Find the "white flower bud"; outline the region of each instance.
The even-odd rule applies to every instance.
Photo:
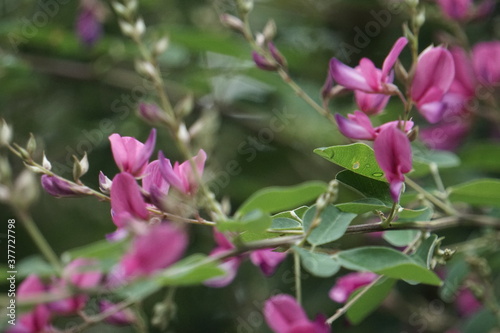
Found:
[[[1,119],[0,122],[0,146],[6,145],[10,144],[10,143],[12,139],[12,128],[8,125],[4,119]]]
[[[45,154],[45,153],[44,151],[43,156],[42,165],[45,169],[50,170],[52,169],[52,166],[50,162],[47,158]]]

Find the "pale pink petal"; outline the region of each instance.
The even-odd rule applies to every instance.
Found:
[[[387,77],[388,77],[389,73],[396,62],[400,54],[406,45],[407,45],[408,41],[405,37],[400,37],[395,43],[391,50],[385,59],[382,68],[382,80]]]
[[[207,280],[202,283],[209,287],[216,288],[220,288],[224,287],[228,285],[233,281],[237,274],[239,267],[241,263],[241,259],[236,257],[225,261],[217,266],[224,271],[224,275],[215,277]]]
[[[331,289],[329,293],[329,297],[334,301],[339,303],[343,303],[347,301],[352,293],[358,289],[374,281],[377,277],[377,275],[371,272],[353,272],[355,273],[350,273],[338,278],[335,284]]]
[[[368,84],[365,78],[359,71],[344,64],[337,59],[333,57],[330,62],[330,73],[334,81],[348,89],[355,90],[361,90],[367,92],[374,92],[372,88]]]
[[[281,294],[273,297],[266,301],[264,308],[264,316],[269,327],[276,333],[288,333],[294,324],[308,322],[308,318],[302,308],[293,297],[285,294]]]

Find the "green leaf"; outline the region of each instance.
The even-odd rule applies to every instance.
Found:
[[[270,215],[263,212],[259,210],[253,210],[245,215],[239,220],[235,220],[219,221],[216,226],[219,231],[224,232],[237,232],[241,233],[246,231],[254,233],[258,233],[263,232],[271,226],[272,220]]]
[[[460,160],[457,155],[451,152],[445,151],[428,150],[420,151],[414,149],[415,153],[413,159],[413,170],[410,175],[414,177],[419,177],[424,176],[431,173],[430,165],[434,163],[440,169],[444,168],[448,168],[455,167],[460,165]]]
[[[272,219],[279,218],[287,218],[294,219],[300,221],[301,221],[303,216],[309,207],[307,206],[301,206],[301,207],[287,211],[281,212],[276,214],[272,216],[274,218]]]
[[[280,217],[278,218],[274,218],[271,225],[271,229],[280,230],[302,229],[302,224],[296,220],[295,219]]]
[[[293,248],[300,256],[302,265],[306,271],[310,273],[315,276],[324,278],[332,276],[337,273],[340,268],[340,265],[337,260],[326,254],[322,253],[311,252],[302,248],[294,246]]]
[[[498,328],[497,324],[498,324],[496,316],[488,309],[483,309],[477,313],[472,316],[463,326],[462,332],[465,333],[491,332],[494,332],[493,329]]]
[[[431,268],[432,261],[436,247],[439,247],[443,238],[438,238],[438,235],[433,234],[425,239],[412,256],[412,257],[421,262],[428,268]]]
[[[129,299],[139,301],[159,291],[162,287],[155,278],[144,278],[133,282],[117,290],[117,293],[123,297]]]
[[[405,246],[411,243],[419,232],[418,230],[388,230],[383,233],[383,238],[389,243],[394,246],[399,247]]]
[[[414,210],[408,209],[402,209],[404,210],[398,213],[398,222],[411,221],[430,221],[430,218],[431,220],[433,214],[433,210],[429,207],[425,207],[423,208]]]
[[[128,240],[123,240],[112,242],[105,240],[100,240],[102,241],[95,242],[88,245],[76,248],[63,253],[62,258],[64,262],[69,262],[77,258],[93,258],[102,260],[107,259],[117,259],[121,257],[126,250],[128,244]]]
[[[355,201],[334,205],[342,211],[357,214],[362,214],[376,210],[386,210],[391,207],[389,207],[381,201],[377,199],[373,198],[366,198]]]
[[[296,186],[286,187],[269,187],[256,192],[246,200],[238,210],[237,215],[244,215],[255,209],[259,209],[264,212],[271,213],[277,212],[293,208],[313,201],[327,189],[327,183],[316,181],[311,181]]]
[[[392,207],[393,202],[391,197],[389,188],[389,184],[385,182],[372,179],[355,173],[349,170],[345,170],[340,172],[336,175],[336,179],[340,182],[364,196],[364,197],[377,199],[383,202],[387,207]]]
[[[449,200],[452,202],[464,202],[476,206],[491,206],[500,207],[500,180],[496,179],[479,179],[448,188],[449,196]]]
[[[320,148],[315,149],[314,152],[331,162],[343,167],[363,176],[377,180],[386,181],[384,177],[384,173],[377,163],[373,149],[364,143],[355,143],[348,145],[342,145]]]
[[[500,158],[498,158],[500,155],[500,146],[496,143],[491,143],[487,142],[485,143],[476,143],[469,146],[464,147],[461,151],[460,157],[462,160],[462,166],[476,170],[497,172],[500,168]]]
[[[398,279],[404,279],[432,285],[441,285],[441,280],[433,272],[424,267],[410,256],[390,248],[384,247],[363,247],[354,249],[343,251],[337,255],[342,266],[348,269],[359,271],[370,271],[379,274]]]
[[[272,232],[262,232],[258,233],[252,232],[247,231],[240,234],[239,237],[240,240],[245,243],[274,238],[280,237],[281,235],[280,233]]]
[[[49,264],[47,262],[41,255],[35,255],[24,258],[17,265],[17,278],[24,278],[31,274],[34,274],[40,277],[48,277],[57,275],[57,271]]]
[[[156,277],[159,284],[164,286],[166,285],[183,286],[200,284],[206,280],[220,276],[225,273],[222,269],[218,267],[218,262],[211,261],[207,260],[208,256],[201,254],[194,254],[171,266],[162,272]]]
[[[352,305],[348,310],[346,314],[348,321],[355,325],[359,323],[375,310],[376,310],[383,301],[391,291],[396,281],[395,279],[384,277],[376,284],[368,290],[356,301]],[[349,299],[351,299],[361,292],[365,288],[361,288],[352,294]]]
[[[317,245],[325,244],[336,240],[342,237],[350,223],[356,216],[356,214],[342,212],[333,205],[328,205],[321,214],[321,222],[311,233],[307,239],[310,244]],[[313,206],[305,213],[303,222],[305,231],[306,233],[313,221],[316,211],[316,207]]]
[[[470,268],[468,264],[461,258],[453,258],[453,260],[447,264],[448,269],[446,277],[439,291],[440,296],[443,300],[447,302],[451,302],[455,298],[455,294],[462,284],[464,280],[470,272]]]

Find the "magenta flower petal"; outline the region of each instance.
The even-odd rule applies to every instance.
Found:
[[[500,83],[500,66],[498,65],[500,62],[500,41],[493,41],[489,42],[484,42],[476,44],[473,49],[472,53],[473,67],[476,75],[481,84],[489,87]]]
[[[188,243],[187,235],[181,230],[169,224],[164,223],[151,227],[146,234],[136,236],[129,251],[124,256],[120,262],[120,266],[123,270],[124,278],[129,279],[138,276],[148,276],[159,270],[167,267],[174,263],[183,255]]]
[[[258,53],[254,51],[252,53],[252,58],[257,67],[263,70],[271,71],[275,71],[277,68],[277,66],[268,61],[265,57]]]
[[[332,288],[329,293],[329,297],[334,301],[340,303],[345,303],[349,298],[352,293],[358,289],[374,281],[377,277],[377,275],[371,272],[353,272],[355,273],[350,273],[338,278],[335,284]]]
[[[59,198],[64,197],[75,197],[85,195],[87,195],[91,192],[88,188],[74,184],[72,184],[65,180],[56,176],[42,175],[41,178],[41,184],[43,188],[47,193],[51,195]]]
[[[285,294],[281,294],[273,297],[266,301],[264,308],[264,315],[267,323],[272,330],[276,333],[288,333],[290,328],[296,323],[305,322],[309,322],[305,312],[293,297]]]
[[[458,47],[455,47],[449,51],[452,55],[455,67],[455,77],[449,90],[449,93],[459,94],[465,98],[471,98],[475,96],[475,89],[477,82],[471,60],[467,53],[463,49]]]
[[[74,260],[66,266],[63,272],[63,276],[68,280],[76,287],[83,289],[87,289],[95,287],[99,284],[103,276],[102,272],[95,268],[98,262],[94,260],[83,258],[79,258]]]
[[[444,96],[450,88],[455,75],[455,68],[453,58],[449,51],[442,47],[429,47],[420,54],[416,68],[410,91],[412,99],[416,102],[417,107],[424,117],[430,121],[438,121],[442,115],[441,109],[437,108],[435,104],[422,108],[422,106],[431,103],[441,102]]]
[[[156,160],[150,163],[149,163],[144,172],[144,176],[142,180],[142,185],[143,189],[149,193],[151,193],[152,186],[155,186],[163,195],[167,195],[170,185],[165,179],[160,171],[159,161]]]
[[[123,172],[116,175],[113,180],[110,193],[113,219],[114,223],[119,227],[125,226],[130,219],[134,219],[147,220],[149,215],[147,210],[146,205],[141,193],[140,188],[133,176],[125,172]]]
[[[241,263],[241,258],[236,257],[227,260],[217,266],[224,271],[224,275],[215,277],[207,280],[202,283],[208,287],[217,288],[221,288],[226,286],[232,283],[237,274],[238,270]]]
[[[382,72],[381,74],[382,78],[388,77],[389,73],[393,67],[397,60],[397,59],[404,48],[407,44],[408,42],[407,38],[403,37],[400,37],[395,43],[391,50],[385,59],[382,68]]]
[[[359,140],[374,140],[376,136],[375,130],[374,130],[368,117],[363,113],[357,110],[354,115],[349,115],[347,119],[339,114],[335,114],[335,118],[340,132],[345,136],[352,139]]]
[[[376,159],[379,165],[384,172],[386,178],[390,185],[392,199],[396,202],[399,201],[401,186],[404,181],[404,174],[410,172],[412,168],[412,155],[410,142],[405,134],[395,127],[391,126],[381,131],[374,142],[374,150]]]
[[[166,159],[160,150],[158,159],[159,163],[159,169],[165,180],[180,191],[186,194],[191,195],[197,191],[198,185],[193,172],[190,161],[186,161],[179,165],[177,161],[172,168],[171,160]],[[202,176],[207,155],[203,150],[200,150],[198,154],[193,157],[199,175]]]
[[[378,70],[370,59],[366,58],[361,58],[359,65],[356,69],[360,71],[364,78],[366,82],[374,92],[382,90],[381,83],[381,75],[380,70]]]
[[[286,253],[276,252],[272,249],[260,249],[262,250],[257,250],[250,252],[250,258],[251,262],[256,266],[260,268],[264,275],[269,276],[273,274],[277,268],[280,263],[286,258]]]
[[[359,71],[344,64],[337,59],[333,57],[330,61],[330,73],[334,81],[348,89],[355,90],[359,90],[367,92],[376,92],[372,88],[367,82],[365,78]]]
[[[383,94],[367,93],[357,90],[354,93],[356,102],[359,108],[363,112],[368,115],[375,115],[381,113],[385,108],[391,96]]]
[[[482,303],[478,301],[472,292],[468,289],[463,289],[459,291],[455,301],[455,305],[459,313],[463,317],[470,317],[480,309],[483,307]]]
[[[156,130],[152,129],[145,145],[134,138],[130,137],[122,137],[116,133],[109,136],[112,151],[115,162],[121,171],[130,173],[134,176],[137,177],[141,176],[154,149],[156,138]]]
[[[95,11],[91,8],[83,8],[80,12],[77,18],[76,27],[77,34],[83,44],[90,46],[94,45],[98,41],[101,36],[102,32],[102,27],[101,23],[96,15]]]

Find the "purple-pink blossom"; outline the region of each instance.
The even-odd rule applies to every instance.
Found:
[[[399,200],[404,181],[404,174],[410,172],[412,168],[412,153],[410,141],[404,133],[395,126],[390,126],[383,129],[374,141],[374,151],[376,159],[380,167],[384,172],[386,178],[390,185],[390,191],[392,199],[397,203]]]
[[[325,322],[326,318],[319,314],[313,322],[309,320],[304,310],[291,295],[279,294],[267,300],[264,306],[264,316],[269,327],[276,333],[326,333],[330,332],[330,326]]]
[[[399,55],[408,42],[405,37],[401,37],[396,42],[386,58],[381,69],[376,68],[372,61],[367,58],[363,58],[355,69],[344,64],[334,57],[330,62],[330,75],[336,83],[350,90],[357,90],[368,93],[376,93],[391,94],[398,90],[392,83],[393,80],[392,69]]]
[[[381,94],[367,93],[357,90],[354,93],[356,102],[359,108],[363,112],[368,115],[375,115],[381,113],[386,107],[391,96],[389,95]]]
[[[443,13],[449,18],[454,20],[463,21],[483,17],[487,15],[493,10],[495,3],[493,0],[487,0],[479,1],[479,5],[474,5],[474,0],[436,0]]]
[[[455,300],[455,305],[459,313],[463,317],[470,317],[475,313],[483,307],[482,303],[478,301],[474,295],[469,289],[465,288],[460,290]]]
[[[405,132],[409,132],[413,127],[413,121],[408,121],[404,122],[400,121],[392,121],[374,128],[368,116],[364,113],[360,111],[356,111],[352,114],[348,114],[346,118],[339,114],[335,114],[335,118],[340,132],[345,136],[351,139],[358,140],[375,140],[382,130],[388,127],[394,127],[405,126]]]
[[[76,31],[79,38],[81,42],[87,46],[93,46],[101,36],[102,32],[102,25],[99,19],[96,9],[88,6],[83,6],[80,11],[77,18],[76,25]]]
[[[46,304],[38,304],[31,311],[23,314],[18,317],[15,325],[7,330],[8,333],[31,333],[50,332],[54,331],[53,327],[50,325],[51,313]],[[18,286],[17,299],[19,301],[23,301],[39,295],[45,293],[47,288],[39,278],[35,275],[30,275]]]
[[[410,91],[411,97],[416,104],[419,111],[425,119],[431,123],[435,123],[441,120],[447,105],[443,102],[443,98],[450,88],[455,76],[455,68],[453,58],[450,52],[442,47],[427,47],[419,56]]]
[[[63,179],[56,176],[42,175],[41,178],[41,184],[43,188],[47,193],[51,195],[59,198],[64,197],[74,197],[91,194],[90,190],[86,187],[71,183]]]
[[[235,256],[223,260],[223,261],[219,266],[224,272],[223,276],[214,277],[203,282],[207,286],[217,288],[224,287],[228,285],[233,281],[236,276],[239,267],[243,258],[240,256]],[[235,247],[227,237],[223,233],[218,231],[214,229],[213,233],[215,242],[217,246],[211,251],[209,255],[212,256],[234,249]]]
[[[146,204],[142,196],[140,188],[135,179],[130,173],[123,172],[116,175],[113,179],[110,192],[113,223],[120,228],[125,226],[130,222],[134,220],[147,220],[149,215]]]
[[[270,276],[274,273],[281,262],[285,259],[287,254],[282,252],[277,252],[272,249],[262,249],[258,250],[250,252],[250,259],[252,263],[256,266],[260,268],[264,275]]]
[[[193,171],[190,161],[186,161],[181,164],[177,162],[172,166],[170,160],[164,157],[163,153],[160,150],[158,159],[160,171],[167,183],[174,187],[184,194],[191,195],[197,191],[199,185]],[[207,156],[203,150],[200,150],[197,155],[193,157],[193,161],[196,167],[198,175],[201,177],[203,173],[205,163]]]
[[[338,278],[335,284],[329,292],[329,297],[334,301],[340,303],[345,303],[353,292],[362,287],[369,284],[374,281],[377,277],[376,273],[368,272],[353,272],[355,273],[350,273]]]
[[[169,223],[163,223],[149,227],[144,234],[137,235],[133,241],[129,250],[123,257],[119,264],[119,270],[122,277],[127,280],[140,276],[148,276],[153,274],[159,270],[166,268],[174,263],[181,258],[188,244],[188,238],[185,232],[179,228]]]
[[[98,286],[103,276],[103,274],[98,270],[93,267],[96,266],[97,262],[93,260],[82,258],[78,258],[73,261],[64,268],[62,276],[62,279],[58,279],[51,284],[50,293],[63,295],[70,292],[75,287],[79,289],[90,289]],[[49,303],[49,308],[53,311],[59,314],[72,314],[83,309],[89,298],[89,296],[84,294],[76,294],[64,299]]]
[[[116,133],[109,136],[112,151],[115,162],[120,170],[123,172],[127,172],[136,177],[141,176],[146,167],[153,152],[156,140],[156,130],[152,129],[147,140],[144,144],[132,137],[123,137]]]
[[[117,311],[111,315],[107,316],[105,320],[107,322],[114,325],[129,325],[137,321],[137,319],[133,311],[129,307],[121,310]],[[113,312],[117,305],[111,302],[106,300],[99,301],[99,308],[101,312],[109,312],[107,311]]]
[[[482,84],[488,87],[491,87],[500,84],[500,41],[491,41],[489,42],[482,42],[475,45],[472,51],[473,67],[478,80]]]

